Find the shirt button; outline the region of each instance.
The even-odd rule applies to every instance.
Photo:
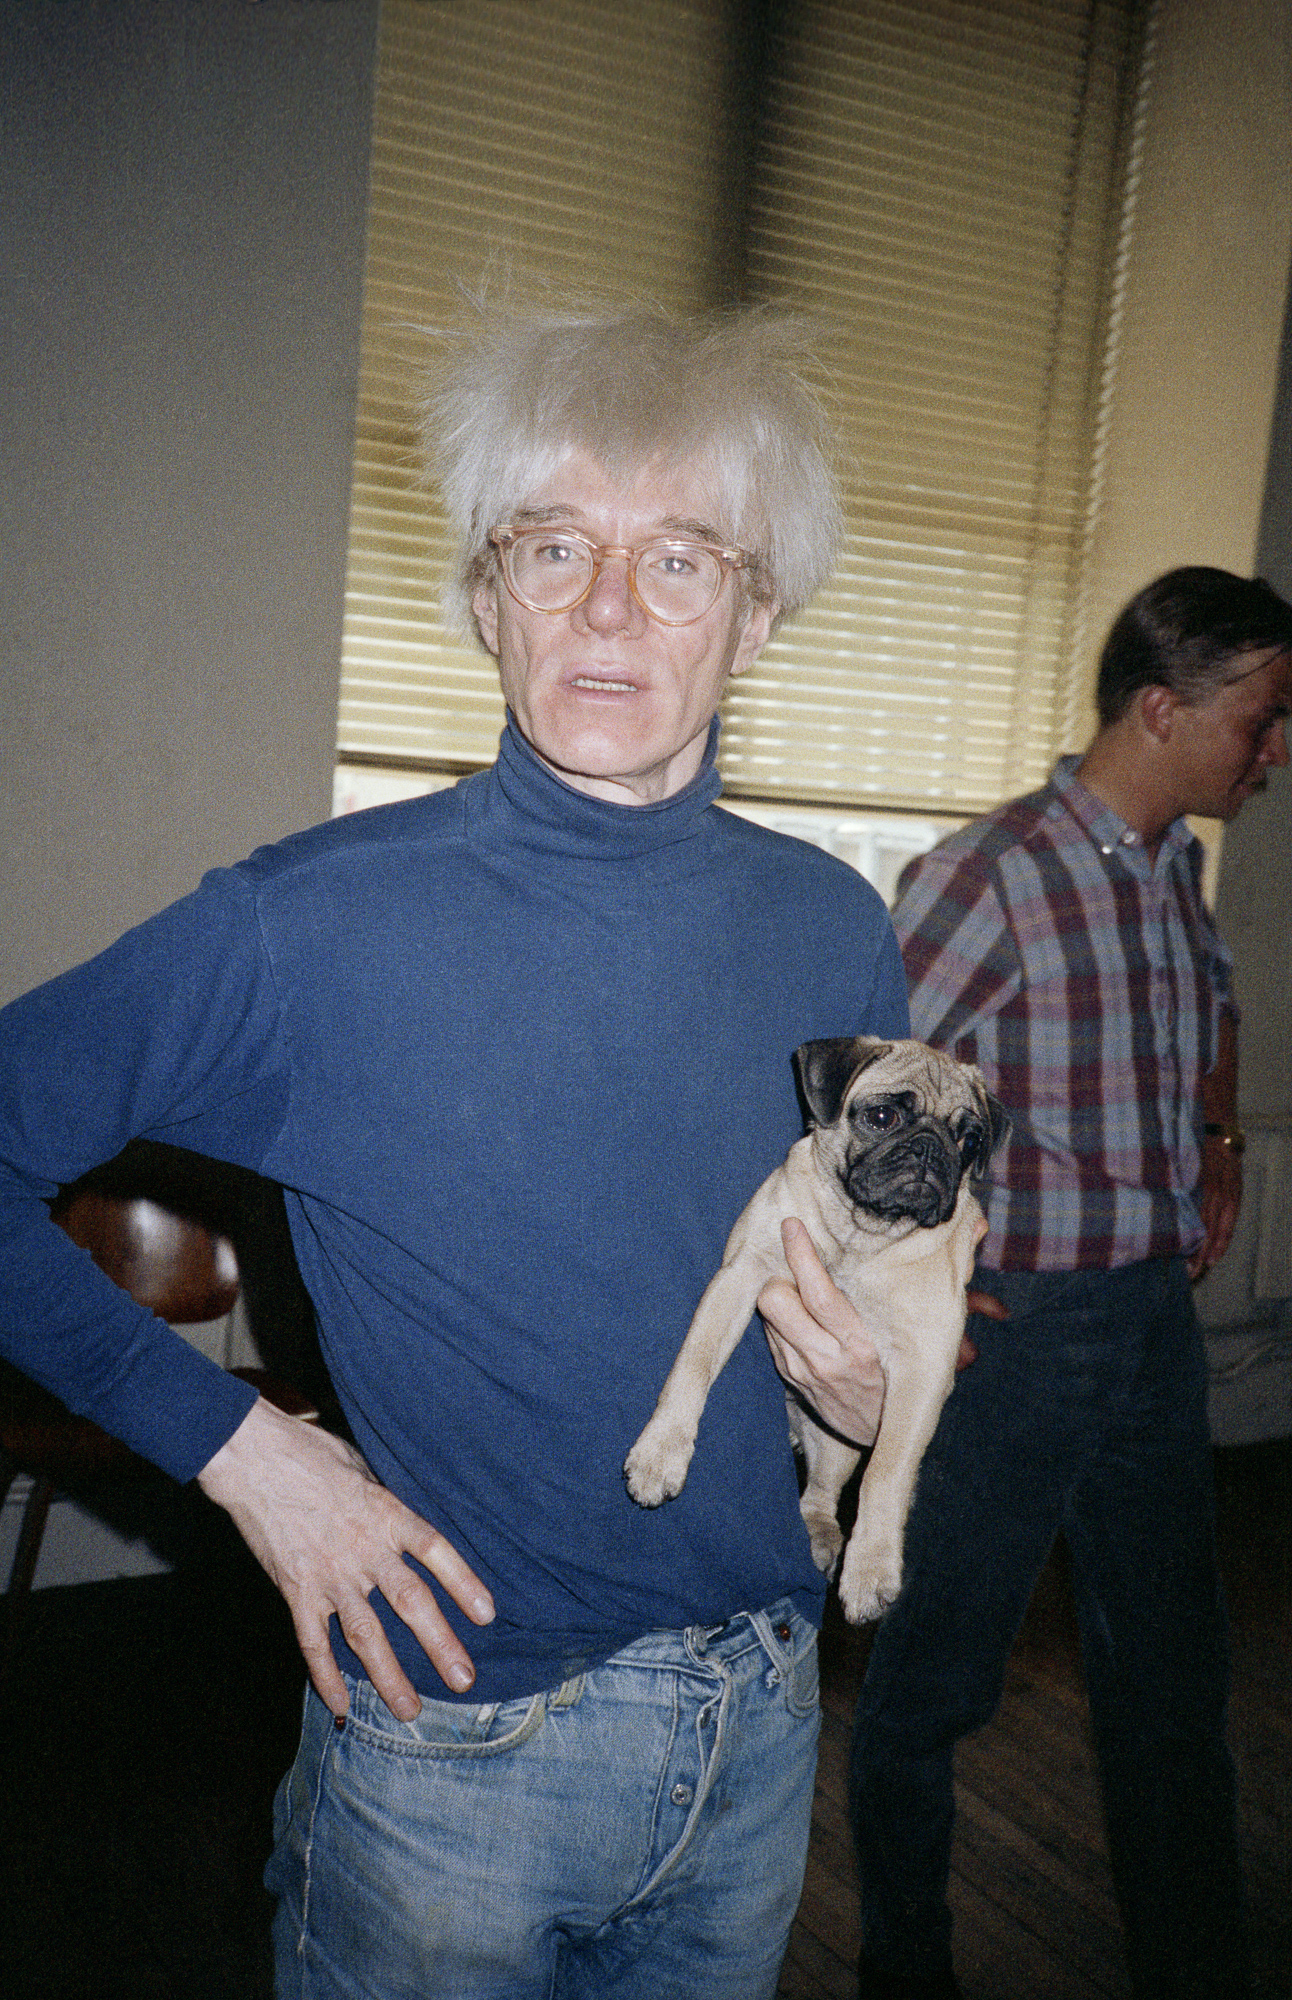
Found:
[[[682,1783],[678,1783],[672,1789],[670,1796],[672,1802],[679,1807],[684,1807],[691,1803],[693,1796],[693,1791],[691,1787]]]

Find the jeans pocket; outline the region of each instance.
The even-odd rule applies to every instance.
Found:
[[[351,1703],[345,1729],[366,1747],[405,1759],[454,1759],[503,1755],[530,1740],[542,1727],[549,1704],[560,1700],[562,1694],[543,1693],[498,1704],[462,1704],[423,1699],[419,1714],[407,1723],[394,1717],[369,1682],[350,1683]]]

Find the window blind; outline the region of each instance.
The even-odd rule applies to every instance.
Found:
[[[812,4],[793,10],[794,33],[780,36],[761,185],[755,191],[750,273],[760,295],[798,297],[839,330],[832,389],[846,449],[847,547],[834,584],[779,634],[725,708],[724,760],[733,790],[975,811],[1043,778],[1058,750],[1068,679],[1088,666],[1070,655],[1069,616],[1086,502],[1131,19],[1128,8],[1054,0],[917,5],[910,0],[869,0],[865,6]]]
[[[561,306],[647,297],[680,311],[697,309],[704,297],[715,100],[720,93],[723,28],[720,7],[651,0],[629,7],[592,0],[474,0],[469,8],[426,0],[382,0],[338,734],[338,753],[454,771],[492,762],[504,716],[494,660],[444,628],[437,604],[450,553],[447,523],[434,495],[418,489],[414,424],[418,375],[434,345],[419,329],[464,323],[463,290],[505,297],[510,284]]]
[[[1071,612],[1086,501],[1110,248],[1116,230],[1119,132],[1133,58],[1134,0],[806,0],[780,12],[745,262],[751,295],[806,306],[822,325],[823,394],[841,434],[848,538],[835,583],[781,631],[724,704],[723,777],[733,796],[945,812],[975,812],[1045,775],[1072,707]],[[462,320],[455,284],[538,276],[556,302],[649,297],[684,310],[707,301],[727,14],[721,5],[484,0],[469,10],[417,0],[385,0],[382,15],[338,755],[451,772],[491,761],[503,715],[492,660],[442,630],[436,604],[447,555],[444,518],[415,481],[412,409],[426,326]]]

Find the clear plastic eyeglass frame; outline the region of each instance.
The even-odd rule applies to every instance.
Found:
[[[755,559],[745,550],[681,537],[657,536],[639,547],[597,544],[581,534],[547,525],[517,527],[506,523],[491,530],[488,539],[498,551],[504,585],[515,601],[528,609],[557,615],[576,608],[590,596],[607,558],[627,560],[629,593],[645,614],[661,623],[678,627],[696,622],[712,608],[730,571],[748,568]],[[705,602],[683,617],[670,616],[648,600],[639,587],[638,574],[642,561],[654,552],[676,552],[680,555],[701,555],[711,560],[711,585]],[[579,587],[566,601],[540,604],[517,587],[512,560],[518,547],[546,537],[577,550],[585,557],[589,566],[585,582],[582,562],[573,581]]]

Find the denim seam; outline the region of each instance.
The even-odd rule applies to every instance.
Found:
[[[758,1612],[749,1612],[750,1634],[744,1645],[731,1652],[723,1652],[718,1648],[712,1652],[693,1635],[700,1634],[707,1639],[713,1626],[687,1626],[682,1635],[688,1653],[703,1674],[719,1674],[727,1669],[733,1674],[754,1654],[766,1654],[774,1666],[782,1666],[791,1654],[768,1652],[768,1645],[754,1620],[763,1615]],[[686,1673],[685,1667],[674,1663],[674,1672]]]
[[[650,1843],[648,1853],[652,1852],[659,1832],[661,1809],[668,1792],[671,1760],[677,1740],[681,1706],[680,1697],[680,1674],[674,1673],[669,1680],[671,1697],[668,1741],[658,1760],[658,1781],[651,1807],[649,1834]],[[622,1905],[622,1909],[630,1909],[645,1895],[654,1876],[649,1874],[646,1879]]]
[[[296,1946],[296,1956],[300,1977],[300,1992],[303,2000],[306,1989],[306,1941],[309,1934],[313,1851],[318,1816],[324,1787],[325,1773],[329,1756],[334,1754],[337,1732],[334,1728],[329,1730],[327,1739],[318,1758],[311,1798],[308,1827],[303,1845],[302,1883],[300,1928]]]
[[[429,1742],[416,1739],[402,1740],[384,1732],[372,1724],[352,1719],[347,1726],[369,1751],[378,1752],[394,1760],[415,1761],[455,1761],[504,1755],[520,1747],[540,1731],[546,1719],[550,1696],[544,1692],[531,1698],[525,1714],[516,1727],[506,1735],[495,1739],[461,1742]]]
[[[708,1642],[714,1628],[684,1628],[683,1637],[687,1653],[701,1673],[721,1672],[725,1669],[735,1670],[752,1655],[766,1651],[766,1645],[750,1615],[750,1635],[747,1641],[732,1652],[717,1651],[711,1654],[708,1648]],[[673,1670],[685,1673],[686,1669],[674,1662]]]
[[[811,1645],[795,1657],[790,1669],[783,1677],[782,1684],[786,1709],[797,1719],[806,1720],[819,1711],[820,1699],[819,1665],[817,1665],[817,1649],[814,1635]],[[803,1698],[798,1694],[803,1666],[810,1657],[816,1669],[809,1683],[811,1691],[809,1696]]]
[[[711,1671],[717,1685],[709,1701],[697,1712],[695,1726],[701,1774],[691,1806],[680,1834],[648,1879],[615,1913],[617,1919],[647,1900],[676,1867],[691,1845],[713,1788],[718,1767],[725,1748],[728,1718],[735,1679],[728,1668],[716,1666]],[[717,1723],[712,1746],[707,1759],[704,1754],[702,1730],[703,1720],[717,1702]]]
[[[761,1611],[751,1615],[751,1622],[782,1688],[787,1710],[798,1719],[807,1719],[819,1705],[819,1676],[814,1674],[811,1698],[804,1700],[797,1696],[802,1667],[811,1654],[815,1658],[818,1633],[809,1627],[802,1649],[795,1651],[792,1632],[790,1643],[783,1643],[777,1635],[768,1612]]]

